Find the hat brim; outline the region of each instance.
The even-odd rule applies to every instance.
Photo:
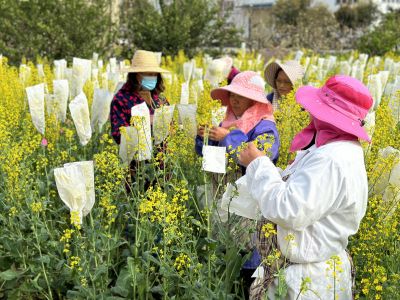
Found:
[[[371,139],[365,129],[361,126],[360,122],[358,122],[351,118],[346,116],[329,106],[324,103],[319,97],[319,89],[311,86],[303,86],[298,89],[295,95],[296,101],[306,110],[314,117],[322,121],[330,124],[340,129],[361,139],[366,141],[371,142]]]
[[[275,62],[271,62],[273,63],[268,64],[265,69],[264,74],[265,79],[269,85],[275,89],[276,89],[275,81],[276,75],[279,69],[282,69],[282,67],[279,63]]]
[[[127,67],[129,68],[122,68],[121,70],[122,72],[131,73],[147,73],[145,72],[152,73],[169,73],[170,71],[164,69],[159,67],[141,67],[137,68],[131,67]]]
[[[266,104],[270,103],[267,99],[265,94],[261,94],[258,92],[243,87],[239,87],[234,85],[227,85],[227,86],[219,88],[217,88],[211,91],[211,97],[215,100],[220,100],[223,106],[228,106],[229,102],[229,94],[232,93],[236,94],[254,101]]]

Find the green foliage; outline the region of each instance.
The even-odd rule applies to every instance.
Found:
[[[371,25],[373,21],[377,19],[378,11],[376,5],[371,2],[366,4],[360,4],[356,6],[342,6],[335,12],[335,16],[341,27],[345,26],[353,29]]]
[[[94,0],[90,1],[80,0],[61,0],[57,1],[47,0],[18,1],[12,0],[5,0],[0,2],[0,53],[8,57],[11,63],[17,63],[24,56],[29,59],[34,59],[38,56],[53,58],[69,58],[78,54],[85,57],[91,56],[93,51],[104,53],[113,38],[113,29],[109,9],[109,0]]]
[[[139,48],[154,51],[161,51],[165,54],[177,54],[179,50],[183,50],[192,56],[198,47],[210,47],[237,46],[240,41],[237,29],[227,21],[228,15],[221,15],[218,5],[206,0],[200,0],[196,1],[188,0],[174,0],[167,4],[163,1],[159,1],[159,9],[157,9],[146,0],[136,0],[131,2],[127,2],[123,8],[121,19],[125,27],[122,34],[122,38],[128,42],[128,45],[133,45]],[[132,54],[134,49],[126,48],[123,54],[129,58]]]
[[[311,1],[309,0],[278,0],[273,7],[272,10],[273,15],[276,17],[278,24],[283,25],[296,25],[299,19],[300,13],[306,11],[310,7]]]
[[[400,20],[400,10],[386,14],[383,19],[381,23],[371,32],[367,34],[360,38],[358,42],[358,49],[362,52],[367,53],[371,55],[382,55],[387,52],[393,51],[398,51],[400,46],[400,26],[399,28]]]
[[[338,28],[338,24],[332,14],[327,7],[322,5],[310,6],[310,1],[306,0],[278,0],[272,9],[272,13],[276,27],[272,34],[275,45],[288,48],[307,48],[317,51],[329,49],[335,49],[338,43],[336,33]]]

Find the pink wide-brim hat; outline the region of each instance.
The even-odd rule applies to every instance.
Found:
[[[338,128],[363,140],[370,142],[371,140],[366,131],[363,127],[365,118],[373,103],[372,97],[366,86],[357,79],[343,75],[335,75],[327,80],[324,86],[320,88],[316,88],[311,86],[304,86],[299,88],[295,95],[296,101],[315,118],[330,124]]]
[[[266,97],[265,92],[265,82],[261,76],[255,72],[251,71],[245,71],[240,73],[235,76],[230,84],[226,86],[214,89],[211,92],[211,97],[216,100],[221,100],[223,106],[227,106],[229,103],[229,97],[230,93],[236,94],[258,102],[268,104],[269,102]]]

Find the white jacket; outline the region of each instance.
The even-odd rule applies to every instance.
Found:
[[[341,258],[343,272],[337,272],[335,290],[338,299],[351,299],[351,284],[350,263],[345,252],[348,242],[348,237],[356,233],[366,210],[368,197],[368,186],[362,148],[358,142],[343,141],[329,143],[318,148],[314,145],[310,149],[299,152],[294,161],[281,175],[268,157],[260,157],[253,161],[247,168],[246,174],[248,188],[253,198],[257,200],[263,216],[277,225],[277,232],[278,244],[283,255],[295,264],[290,266],[285,270],[289,293],[287,299],[295,299],[299,293],[302,278],[311,277],[311,289],[319,295],[320,299],[333,299],[333,289],[334,285],[333,270],[326,270],[330,266],[326,263],[333,255],[337,255]],[[298,299],[319,299],[314,293],[307,292]],[[273,285],[268,292],[271,299],[274,299],[275,286]],[[284,238],[291,234],[295,237],[293,242],[289,242]],[[281,179],[290,174],[286,182]]]

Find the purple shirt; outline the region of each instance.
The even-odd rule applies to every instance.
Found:
[[[279,135],[275,123],[269,120],[261,120],[255,127],[246,134],[238,129],[232,130],[221,142],[210,140],[208,141],[208,145],[217,146],[223,146],[227,147],[227,152],[235,149],[243,143],[253,141],[259,136],[266,134],[274,138],[274,142],[268,152],[268,156],[269,156],[275,165],[277,161],[279,156],[279,144],[280,146]],[[195,146],[196,153],[202,156],[202,150],[204,142],[202,137],[196,135]],[[264,139],[259,142],[262,144],[272,141],[269,139]]]

